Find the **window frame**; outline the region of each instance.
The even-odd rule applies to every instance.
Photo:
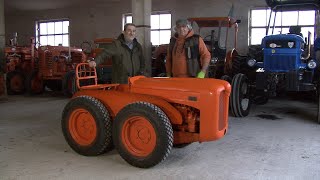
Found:
[[[154,11],[156,12],[152,12],[150,17],[150,19],[152,15],[159,15],[159,28],[157,29],[152,29],[150,26],[150,36],[152,32],[159,32],[159,44],[152,44],[157,46],[160,45],[161,45],[160,42],[161,37],[160,36],[160,32],[163,31],[170,31],[171,34],[172,32],[171,33],[172,25],[172,15],[170,11]],[[171,19],[170,28],[161,28],[160,25],[161,24],[160,19],[160,15],[164,15],[162,14],[167,14],[171,16]],[[127,17],[132,17],[133,19],[132,13],[127,13],[123,15],[123,28],[126,23],[133,23],[127,21]],[[171,35],[170,36],[171,38]],[[169,42],[168,43],[169,45]]]
[[[48,36],[62,36],[62,45],[63,43],[63,36],[67,35],[68,39],[68,44],[65,46],[70,46],[70,20],[67,18],[63,18],[61,19],[44,20],[40,20],[36,21],[35,30],[36,28],[36,46],[45,46],[49,45],[48,42],[45,44],[41,44],[40,40],[41,38],[39,37]],[[62,27],[62,33],[56,33],[54,28],[54,33],[52,34],[51,32],[50,35],[47,31],[47,34],[43,35],[40,34],[40,24],[47,23],[45,24],[51,23],[62,22],[62,23],[66,21],[68,21],[69,25],[67,31],[67,33],[64,33],[63,24]],[[48,32],[48,28],[47,26],[47,30]],[[54,46],[56,45],[52,45],[50,46]]]
[[[268,9],[272,14],[271,8],[265,7],[256,7],[258,8],[254,8],[250,9],[249,14],[249,21],[248,36],[249,34],[248,41],[248,45],[258,45],[256,44],[252,44],[252,29],[264,29],[266,33],[268,28],[268,23],[270,15],[268,12]],[[266,14],[266,25],[264,26],[253,26],[252,18],[253,12],[251,12],[255,10],[265,10]],[[292,12],[298,12],[297,23],[296,25],[298,25],[302,28],[308,28],[313,27],[314,29],[314,35],[316,31],[316,24],[315,26],[316,20],[316,11],[314,11],[314,13],[315,21],[313,25],[299,25],[299,19],[300,13],[304,11],[300,11],[298,10]],[[294,25],[294,24],[292,25],[276,25],[274,26],[275,30],[276,28],[280,28],[281,30],[280,32],[282,33],[282,29],[287,28]],[[273,26],[270,26],[269,30],[268,35],[272,34],[272,30]],[[275,15],[271,16],[271,21],[272,21],[274,16]],[[283,16],[280,22],[282,24],[282,22]],[[282,11],[285,12],[290,12],[288,11]],[[273,24],[273,22],[269,23],[272,24]],[[308,10],[306,11],[310,11],[312,10]],[[261,42],[260,40],[260,42],[259,45]],[[313,45],[313,42],[312,43]]]

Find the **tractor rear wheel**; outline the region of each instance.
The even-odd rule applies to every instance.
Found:
[[[244,117],[248,115],[249,113],[250,108],[251,104],[250,93],[248,78],[243,74],[239,73],[234,76],[231,83],[232,89],[230,99],[230,105],[231,113],[236,117]]]
[[[122,158],[130,164],[140,168],[148,168],[154,166],[164,160],[171,151],[173,144],[173,130],[170,122],[166,114],[158,107],[152,104],[145,102],[138,102],[127,105],[116,116],[113,126],[113,138],[115,146]]]
[[[12,71],[8,73],[7,74],[6,83],[7,89],[7,93],[10,95],[16,94],[20,94],[24,93],[25,89],[24,83],[24,79],[25,79],[22,73],[18,71]]]
[[[27,77],[26,82],[26,87],[28,94],[32,94],[31,95],[35,94],[39,94],[43,93],[44,89],[44,83],[42,78],[38,76],[38,71],[34,71]]]
[[[79,154],[87,156],[96,156],[113,149],[112,136],[112,123],[108,112],[106,108],[99,100],[89,96],[81,96],[71,100],[64,109],[62,117],[62,130],[65,138],[70,147]]]
[[[317,121],[320,125],[320,95],[318,95],[318,101],[317,114]]]
[[[219,79],[224,80],[230,83],[231,85],[232,79],[231,77],[227,75],[224,75]]]

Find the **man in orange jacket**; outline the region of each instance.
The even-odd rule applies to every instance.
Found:
[[[202,38],[198,35],[194,34],[191,24],[188,20],[184,19],[180,19],[176,21],[176,34],[171,38],[168,50],[166,61],[166,71],[168,77],[191,77],[204,78],[208,67],[210,62],[211,56]]]

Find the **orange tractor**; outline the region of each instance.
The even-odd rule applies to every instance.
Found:
[[[38,49],[38,68],[34,70],[26,80],[26,85],[27,91],[31,94],[38,94],[43,92],[45,86],[53,90],[58,90],[62,89],[66,96],[72,96],[77,90],[75,83],[75,68],[77,64],[81,63],[86,61],[86,56],[81,49],[68,47],[58,46],[40,46]]]
[[[176,78],[147,78],[143,76],[138,76],[130,78],[128,84],[97,84],[96,70],[91,68],[86,64],[79,64],[77,68],[77,85],[80,91],[76,92],[71,100],[65,107],[62,116],[62,131],[67,142],[73,150],[82,155],[89,156],[95,156],[109,151],[115,146],[122,158],[130,164],[137,167],[144,168],[148,168],[154,166],[164,160],[169,154],[173,146],[180,146],[189,144],[193,142],[201,142],[218,140],[226,134],[228,126],[228,109],[229,97],[231,89],[230,84],[225,81],[214,79]],[[87,81],[91,79],[95,82],[94,84],[80,87],[81,81]]]
[[[26,77],[28,77],[35,68],[35,59],[37,54],[36,51],[37,51],[35,47],[35,39],[31,37],[31,45],[29,46],[18,46],[16,42],[16,36],[15,39],[11,44],[11,46],[5,48],[6,71],[7,75],[6,81],[7,91],[8,94],[20,94],[25,92],[25,81]]]

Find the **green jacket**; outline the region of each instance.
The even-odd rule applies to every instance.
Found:
[[[139,75],[143,75],[145,71],[145,60],[143,56],[141,44],[139,44],[135,38],[133,41],[133,47],[131,50],[125,43],[124,36],[122,33],[109,47],[104,49],[95,59],[97,65],[102,63],[107,58],[112,57],[112,83],[117,83],[124,84],[128,83],[128,77],[131,77]]]

